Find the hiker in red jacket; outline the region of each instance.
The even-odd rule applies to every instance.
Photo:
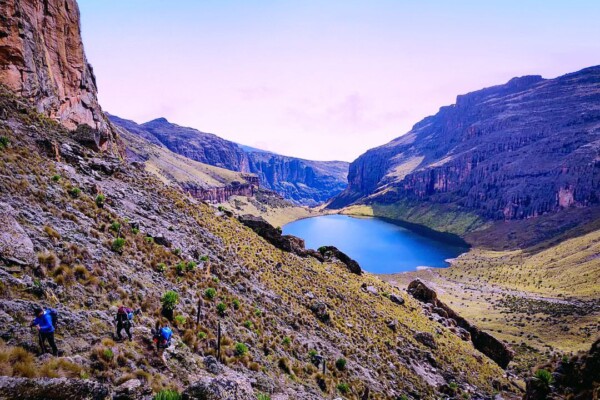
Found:
[[[118,340],[122,340],[123,338],[121,332],[124,328],[130,342],[132,338],[131,330],[134,313],[134,311],[122,305],[118,309],[115,319],[117,323],[116,332]]]

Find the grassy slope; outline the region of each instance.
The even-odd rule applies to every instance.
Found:
[[[554,352],[569,353],[587,349],[600,332],[600,238],[600,229],[556,244],[541,244],[528,250],[498,251],[475,249],[457,259],[450,268],[419,271],[414,273],[383,277],[401,286],[418,277],[429,282],[436,287],[441,298],[461,314],[492,334],[510,343],[523,345],[517,347],[517,369],[523,371],[535,364],[544,361]]]
[[[418,303],[373,276],[356,277],[337,264],[324,264],[279,251],[232,218],[225,218],[210,207],[185,196],[179,189],[163,185],[156,177],[130,169],[95,182],[107,196],[107,206],[99,209],[94,203],[94,194],[85,183],[88,177],[68,166],[49,159],[36,150],[35,140],[41,136],[58,141],[67,141],[63,130],[26,109],[19,114],[10,97],[3,93],[1,99],[13,114],[9,126],[2,122],[2,132],[12,141],[8,149],[0,151],[0,170],[9,171],[0,182],[3,199],[20,207],[19,221],[39,249],[41,266],[12,270],[12,277],[1,282],[0,301],[7,304],[12,301],[40,302],[33,287],[24,287],[14,279],[37,278],[43,287],[55,287],[43,301],[58,307],[82,323],[62,326],[58,336],[59,345],[71,355],[79,355],[91,365],[61,358],[70,365],[54,370],[45,360],[36,361],[17,348],[3,348],[0,358],[12,361],[1,372],[21,376],[44,376],[51,375],[86,376],[117,384],[136,376],[153,387],[180,386],[206,375],[202,367],[201,355],[214,354],[212,346],[217,318],[214,308],[217,301],[228,305],[228,313],[222,320],[226,328],[225,363],[245,376],[267,375],[289,388],[305,387],[316,393],[318,373],[305,356],[310,349],[318,349],[328,357],[327,397],[334,395],[337,383],[349,383],[348,399],[357,399],[365,384],[370,385],[373,399],[383,399],[412,390],[431,398],[434,389],[425,382],[428,377],[452,376],[462,390],[472,387],[491,395],[494,379],[506,384],[502,370],[452,333],[426,317]],[[182,300],[175,313],[186,318],[176,329],[175,348],[159,358],[147,347],[147,328],[159,314],[159,296],[168,289],[178,290]],[[136,328],[136,341],[119,345],[107,338],[112,328],[107,310],[122,302],[145,311]],[[29,315],[9,306],[5,309],[17,324],[10,344],[26,344],[31,334],[26,327]],[[180,254],[145,239],[144,229],[166,228]],[[195,305],[206,287],[217,288],[216,300],[206,301],[200,326],[194,325]],[[194,250],[209,256],[209,261],[181,275],[176,272],[176,264],[191,259]],[[318,321],[307,307],[317,299],[327,303],[331,317],[330,326]],[[116,234],[109,228],[115,220],[121,223],[126,244],[122,255],[109,250]],[[399,307],[383,296],[360,291],[362,283],[378,287],[381,294],[394,292],[406,299],[407,305]],[[431,332],[439,347],[432,351],[412,338],[416,331]],[[243,357],[233,354],[235,342],[246,342],[251,350]],[[348,371],[336,371],[332,361],[342,356],[348,359]],[[141,219],[142,232],[137,234],[127,225],[127,220]],[[399,320],[397,333],[386,327],[389,320]],[[427,352],[435,358],[437,365],[433,370],[427,365]],[[136,204],[152,204],[155,211],[150,215]],[[76,185],[84,189],[77,198],[68,193]],[[163,379],[165,368],[172,372],[168,382]],[[426,368],[427,374],[413,368],[416,363]],[[164,263],[167,271],[157,272],[158,263]],[[56,183],[50,177],[58,173],[63,177]],[[281,370],[282,363],[290,367],[287,373]],[[89,306],[80,299],[93,299]],[[291,338],[290,344],[283,344],[286,336]],[[310,291],[315,300],[306,297]]]

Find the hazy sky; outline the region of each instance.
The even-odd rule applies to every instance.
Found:
[[[294,156],[322,160],[337,159],[351,161],[365,151],[406,133],[416,122],[455,101],[456,95],[505,82],[513,77],[531,74],[553,77],[600,63],[600,1],[526,1],[522,0],[426,1],[341,1],[113,0],[79,0],[86,53],[96,72],[102,108],[118,116],[143,122],[160,117],[244,144]]]

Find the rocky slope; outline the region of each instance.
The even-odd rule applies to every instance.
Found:
[[[278,192],[286,198],[299,204],[312,206],[322,203],[341,192],[346,186],[346,177],[349,163],[336,161],[328,162],[312,161],[278,155],[245,147],[211,134],[173,124],[162,118],[157,119],[140,125],[114,116],[109,117],[114,123],[154,143],[160,143],[173,152],[199,162],[235,171],[252,173],[258,175],[261,187]]]
[[[120,398],[147,398],[165,386],[181,390],[191,384],[186,393],[236,392],[216,398],[255,399],[258,392],[269,392],[276,399],[322,399],[340,395],[357,400],[367,391],[370,399],[433,398],[447,394],[491,399],[499,390],[509,398],[516,392],[500,367],[447,327],[429,318],[419,302],[369,274],[355,275],[334,258],[322,262],[277,249],[235,219],[191,197],[176,187],[167,186],[152,174],[77,143],[64,129],[31,111],[26,104],[1,89],[0,102],[8,117],[0,122],[7,142],[0,151],[2,219],[12,232],[1,236],[0,284],[0,375],[31,378],[71,378],[76,382],[5,380],[4,392],[12,387],[26,387],[34,393],[61,384],[68,388],[96,389],[75,379],[85,377],[104,384],[98,391],[119,393]],[[35,358],[36,338],[27,326],[35,302],[54,306],[60,313],[58,343],[63,356]],[[161,315],[160,296],[173,289],[180,299],[174,310],[175,342],[161,354],[153,351],[149,329]],[[134,327],[134,342],[112,341],[112,316],[120,303],[143,310]],[[217,323],[223,327],[222,363],[214,363]],[[313,351],[326,357],[325,373],[314,365]],[[346,359],[345,366],[335,360]]]
[[[69,129],[74,131],[81,123],[94,128],[96,132],[95,143],[99,148],[106,150],[114,144],[116,138],[98,103],[96,95],[97,91],[94,74],[86,59],[80,34],[79,10],[75,0],[48,0],[42,1],[20,0],[0,1],[0,82],[22,97],[31,100],[39,111],[56,120]]]
[[[368,151],[351,164],[348,177],[349,187],[331,203],[330,207],[337,208],[359,203],[387,209],[390,215],[413,222],[426,223],[435,227],[462,233],[481,227],[488,221],[525,219],[572,208],[597,206],[600,200],[600,67],[592,67],[553,79],[543,79],[537,75],[515,78],[505,84],[458,96],[456,104],[441,108],[438,113],[417,123],[410,132],[385,145]],[[435,210],[456,214],[455,221],[435,224]]]

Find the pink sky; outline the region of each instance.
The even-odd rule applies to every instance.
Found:
[[[236,142],[292,156],[322,160],[352,160],[365,151],[406,133],[416,122],[455,101],[456,95],[505,82],[515,76],[531,74],[553,77],[600,63],[600,2],[584,1],[439,1],[417,2],[389,1],[342,1],[338,2],[294,1],[242,1],[80,0],[85,47],[98,79],[101,103],[106,111],[141,123],[162,116],[175,123],[213,133]]]

